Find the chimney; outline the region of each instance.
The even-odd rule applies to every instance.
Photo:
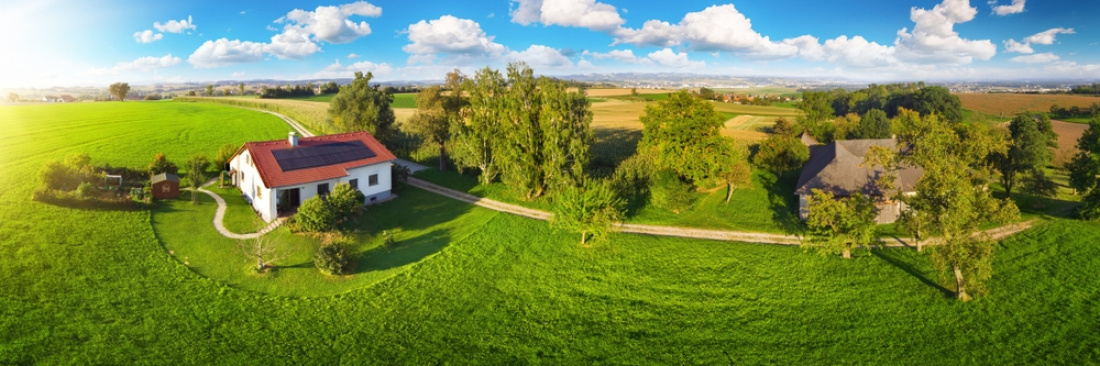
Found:
[[[298,138],[295,132],[289,132],[288,140],[292,148],[298,146]]]

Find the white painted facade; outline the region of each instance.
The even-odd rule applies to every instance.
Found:
[[[299,203],[318,195],[318,190],[321,185],[327,185],[327,189],[331,192],[338,183],[355,183],[355,187],[365,196],[367,205],[388,199],[391,195],[392,182],[391,169],[392,162],[387,161],[371,165],[347,169],[347,176],[324,180],[277,187],[265,187],[249,151],[245,150],[230,161],[230,171],[235,171],[233,178],[233,185],[239,188],[246,200],[250,202],[254,210],[268,223],[278,218],[278,207],[284,191],[295,189],[299,191]],[[376,183],[371,184],[373,175]]]

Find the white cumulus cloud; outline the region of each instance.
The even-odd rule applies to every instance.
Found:
[[[513,22],[525,25],[537,22],[546,25],[553,25],[586,28],[599,31],[611,31],[622,25],[625,21],[621,18],[614,6],[598,2],[594,0],[512,0],[512,4],[518,4],[511,12]]]
[[[365,73],[370,72],[376,77],[390,74],[394,71],[393,67],[386,63],[377,64],[367,61],[356,62],[350,65],[342,65],[338,59],[333,63],[311,76],[315,78],[348,78],[354,76],[354,72],[361,72]]]
[[[288,28],[282,33],[276,35],[271,38],[271,43],[264,45],[263,51],[271,54],[281,59],[301,59],[319,51],[320,47],[309,38],[307,34],[302,33],[298,30],[293,28]]]
[[[635,63],[639,60],[632,50],[613,50],[605,53],[591,52],[586,51],[583,55],[588,55],[597,60],[608,59],[629,63]]]
[[[209,68],[241,63],[262,61],[265,45],[266,44],[260,43],[236,40],[231,41],[223,38],[213,41],[206,41],[195,51],[188,57],[188,62],[198,68]]]
[[[409,26],[406,33],[411,43],[402,48],[405,52],[415,55],[430,55],[441,53],[474,56],[497,56],[507,53],[507,47],[493,41],[494,36],[489,36],[481,29],[480,24],[472,20],[459,18],[449,15],[445,15],[439,18],[429,21],[422,20]]]
[[[1076,34],[1073,28],[1053,28],[1048,30],[1035,34],[1025,38],[1024,42],[1032,44],[1050,45],[1054,43],[1058,34]]]
[[[1048,63],[1060,60],[1060,57],[1051,53],[1038,53],[1033,55],[1017,56],[1012,58],[1011,61],[1015,62],[1031,64],[1044,63]]]
[[[667,47],[686,43],[692,51],[724,51],[751,58],[782,58],[795,56],[800,52],[797,46],[781,42],[774,42],[754,30],[750,19],[740,12],[731,4],[709,6],[702,11],[687,13],[678,24],[652,20],[645,22],[641,29],[621,28],[614,32],[615,43],[661,46]]]
[[[163,34],[155,33],[151,30],[143,30],[145,31],[136,32],[132,35],[136,42],[145,44],[153,42],[159,40],[163,38]]]
[[[669,48],[665,48],[651,53],[647,55],[647,58],[657,65],[672,68],[690,68],[697,69],[705,67],[705,62],[701,61],[690,61],[687,53],[675,52]]]
[[[1024,13],[1026,0],[1012,0],[1010,5],[998,5],[998,0],[990,0],[989,4],[992,10],[992,13],[997,15],[1002,16],[1013,14]]]
[[[376,17],[381,16],[382,8],[363,1],[335,6],[319,6],[313,11],[308,11],[297,9],[291,11],[285,16],[275,21],[279,23],[287,23],[283,30],[289,31],[293,30],[301,34],[312,35],[315,40],[322,40],[329,43],[338,44],[348,43],[360,37],[370,34],[371,30],[369,24],[364,21],[357,23],[349,19],[351,16]]]
[[[1004,43],[1007,52],[1019,53],[1030,54],[1035,52],[1028,42],[1021,43],[1016,41],[1012,39],[1007,39]]]
[[[962,38],[954,29],[954,25],[971,21],[977,13],[977,8],[971,7],[968,0],[945,0],[930,10],[913,7],[910,12],[910,18],[915,24],[911,33],[905,28],[898,31],[896,43],[896,56],[903,61],[924,64],[970,64],[974,59],[987,60],[996,55],[996,47],[990,40],[970,40]]]
[[[532,69],[539,70],[550,68],[564,68],[574,66],[573,62],[559,50],[543,45],[531,45],[528,49],[520,52],[514,51],[509,52],[506,58],[510,61],[522,61],[527,63]]]
[[[187,19],[175,20],[170,20],[163,24],[159,22],[154,22],[154,28],[161,32],[170,33],[182,33],[188,30],[196,30],[196,25],[192,22],[192,17],[189,15]]]

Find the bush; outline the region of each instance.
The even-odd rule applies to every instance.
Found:
[[[335,214],[337,222],[341,223],[346,221],[359,214],[365,201],[365,196],[359,191],[350,187],[348,183],[338,183],[327,197],[327,204]]]
[[[647,194],[651,179],[650,175],[653,170],[653,162],[650,156],[642,154],[636,154],[623,161],[616,169],[612,178],[612,187],[621,197],[636,198],[643,198]]]
[[[340,244],[333,244],[320,247],[314,257],[314,265],[323,273],[331,275],[342,275],[350,272],[352,261],[352,257],[344,245]]]
[[[1100,220],[1100,188],[1093,187],[1082,200],[1080,205],[1077,210],[1081,219],[1091,221]]]
[[[662,170],[655,173],[652,178],[652,184],[650,188],[651,202],[657,207],[671,211],[675,213],[679,213],[690,209],[696,198],[692,191],[692,185],[683,181],[672,170]]]
[[[335,213],[319,195],[305,200],[298,209],[298,211],[294,218],[294,224],[296,231],[309,232],[322,232],[334,230],[337,220]]]
[[[87,182],[83,182],[76,188],[75,193],[76,197],[80,199],[86,199],[92,197],[95,193],[95,187],[91,183]]]
[[[395,237],[393,233],[387,230],[382,232],[381,234],[383,241],[383,245],[387,248],[392,248],[396,247],[396,242]]]

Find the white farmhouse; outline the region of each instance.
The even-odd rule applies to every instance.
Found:
[[[264,220],[270,222],[281,214],[294,212],[302,202],[317,195],[325,195],[338,183],[347,183],[364,194],[367,204],[384,200],[391,196],[391,164],[396,157],[366,131],[313,137],[299,138],[292,131],[287,139],[246,143],[231,157],[228,168],[234,184]]]

